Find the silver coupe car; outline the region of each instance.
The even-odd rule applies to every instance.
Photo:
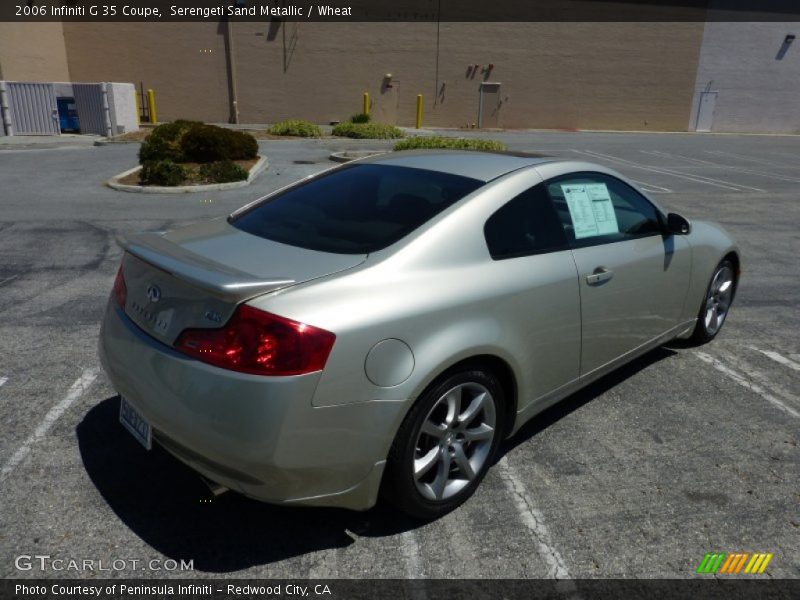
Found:
[[[349,163],[297,182],[221,218],[164,233],[135,234],[121,240],[124,253],[103,322],[100,345],[102,363],[120,397],[120,421],[147,449],[155,441],[215,484],[270,503],[369,509],[380,496],[417,518],[433,518],[452,510],[472,494],[495,458],[501,442],[537,413],[619,366],[676,337],[707,343],[721,330],[736,291],[741,265],[737,247],[721,227],[663,211],[617,172],[595,164],[528,155],[447,151],[392,153]]]

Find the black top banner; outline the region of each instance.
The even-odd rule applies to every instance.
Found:
[[[395,0],[391,1],[369,0],[3,0],[0,4],[0,22],[43,22],[52,21],[105,22],[194,22],[230,20],[247,21],[388,22],[593,22],[650,22],[761,21],[784,22],[800,20],[800,0],[790,0]]]

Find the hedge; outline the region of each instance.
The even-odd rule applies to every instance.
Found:
[[[283,121],[273,125],[268,129],[268,133],[272,135],[284,136],[307,137],[322,137],[322,133],[319,127],[307,121],[301,120],[294,119]]]
[[[402,138],[404,134],[399,128],[389,125],[374,123],[340,123],[333,128],[332,135],[359,139],[383,139]]]
[[[501,142],[494,140],[475,138],[456,138],[436,136],[420,136],[409,138],[396,143],[393,149],[397,151],[415,149],[454,149],[500,151],[506,150],[506,146]]]
[[[224,160],[244,160],[256,158],[258,151],[257,141],[250,134],[193,121],[179,120],[174,122],[160,125],[153,130],[143,143],[139,152],[139,164],[161,161],[170,161],[174,163],[189,162],[207,163]]]

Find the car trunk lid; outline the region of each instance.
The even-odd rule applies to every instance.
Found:
[[[363,262],[367,255],[343,255],[319,252],[270,241],[241,231],[231,226],[222,218],[169,232],[136,234],[118,238],[126,253],[122,264],[127,291],[125,312],[141,329],[162,342],[172,344],[185,328],[218,328],[229,319],[238,304],[250,298],[352,268]]]

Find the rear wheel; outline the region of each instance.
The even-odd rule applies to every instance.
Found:
[[[701,344],[711,341],[720,331],[727,317],[733,298],[736,285],[734,264],[729,260],[723,260],[716,268],[711,278],[703,304],[700,309],[692,338],[695,343]]]
[[[443,515],[457,507],[472,495],[494,459],[501,441],[505,411],[502,387],[493,375],[479,367],[472,367],[446,376],[422,395],[405,419],[394,441],[387,463],[384,485],[384,497],[403,512],[418,518],[431,519]]]

